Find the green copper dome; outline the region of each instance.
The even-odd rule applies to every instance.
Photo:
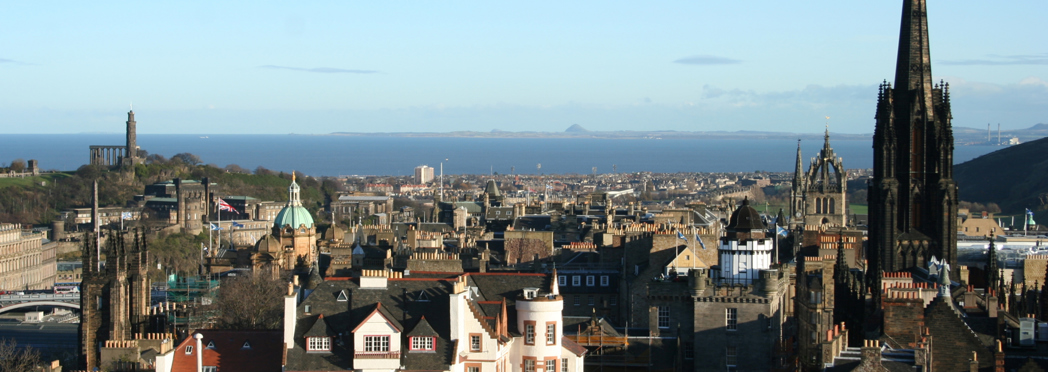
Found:
[[[300,199],[300,189],[295,180],[295,175],[292,171],[292,181],[289,187],[289,202],[278,214],[274,222],[275,226],[282,228],[289,225],[293,228],[298,229],[303,223],[306,228],[312,228],[314,222],[310,214],[306,208],[302,206]]]
[[[288,225],[295,229],[299,228],[301,224],[305,224],[305,228],[312,228],[314,222],[309,212],[305,207],[298,205],[294,206],[286,206],[280,211],[275,220],[275,226],[283,228]]]

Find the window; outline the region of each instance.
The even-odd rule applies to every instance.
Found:
[[[556,371],[556,359],[546,359],[545,362],[545,366],[544,370],[547,371]]]
[[[556,324],[551,322],[546,324],[546,345],[556,345]]]
[[[609,286],[610,280],[609,281],[609,276],[604,275],[600,277],[600,285],[603,286]]]
[[[729,367],[735,367],[737,364],[737,351],[735,346],[727,346],[726,349],[726,362],[725,364]]]
[[[525,359],[524,362],[524,371],[527,372],[535,372],[536,362],[534,359]]]
[[[595,284],[595,277],[591,275],[590,275],[586,277],[586,285],[589,286],[594,286]]]
[[[822,292],[816,291],[811,291],[810,294],[810,304],[820,304],[822,295],[821,297]]]
[[[658,328],[670,328],[670,306],[660,306],[657,308],[658,324]]]
[[[588,296],[588,304],[589,306],[593,306],[595,304],[595,300],[594,296]]]
[[[329,351],[331,350],[329,337],[308,337],[307,351]]]
[[[580,286],[581,284],[581,277],[577,275],[576,275],[572,277],[572,286]]]
[[[215,349],[215,345],[213,341],[214,340],[210,341],[209,342],[206,346],[207,349]]]
[[[471,366],[467,367],[467,372],[480,372],[480,367],[476,366]]]
[[[251,345],[250,345],[249,341],[245,341],[243,345],[242,346],[242,350],[248,350],[252,349]]]
[[[435,350],[434,345],[434,337],[410,337],[411,341],[410,346],[411,350],[418,351],[431,351]]]
[[[725,313],[726,321],[726,326],[727,330],[737,330],[737,308],[727,308]]]
[[[575,295],[573,297],[574,306],[579,306],[581,305],[581,301],[580,296],[576,295]]]
[[[471,334],[470,337],[470,350],[473,351],[481,351],[481,335],[479,334]]]
[[[218,371],[217,366],[202,366],[202,372],[216,372]]]
[[[566,286],[567,284],[567,277],[563,275],[559,276],[558,277],[558,285],[561,286]]]
[[[563,358],[561,361],[561,372],[569,372],[568,364],[568,360],[567,358]]]
[[[611,307],[617,306],[617,297],[613,296],[612,295],[609,299],[609,306],[613,306]]]
[[[694,343],[692,342],[686,342],[683,344],[684,350],[683,349],[684,358],[687,359],[694,359]]]
[[[525,327],[525,344],[531,345],[535,345],[535,325],[533,321],[527,322],[526,320]]]
[[[194,347],[191,345],[187,345],[185,349],[185,354],[188,355],[192,355]]]
[[[389,342],[390,337],[387,335],[383,336],[364,336],[364,352],[388,352],[390,347]]]

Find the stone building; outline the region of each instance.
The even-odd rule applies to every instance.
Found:
[[[128,119],[126,122],[126,142],[124,146],[93,145],[89,147],[89,164],[99,166],[115,167],[126,166],[131,167],[144,161],[139,154],[139,148],[137,145],[136,123],[133,110],[128,112]]]
[[[319,257],[316,226],[310,212],[302,205],[300,197],[300,189],[293,174],[291,184],[289,188],[289,201],[276,217],[271,228],[271,233],[260,239],[250,254],[250,262],[253,268],[260,268],[268,264],[274,269],[306,271],[316,264]]]
[[[200,180],[184,180],[177,178],[170,181],[159,182],[145,187],[144,195],[135,197],[141,207],[145,209],[143,219],[157,221],[165,224],[176,225],[180,231],[194,234],[200,232],[211,219],[212,203],[215,194],[218,190],[218,186],[205,177]]]
[[[884,83],[879,87],[874,136],[873,176],[869,192],[869,253],[871,269],[875,271],[891,272],[927,267],[932,255],[957,268],[957,230],[958,188],[952,177],[954,140],[952,132],[949,84],[934,84],[930,61],[927,12],[924,0],[906,0],[903,5],[895,81],[894,85]],[[876,293],[880,283],[871,283]]]
[[[155,331],[150,321],[150,289],[148,275],[149,257],[144,238],[137,232],[133,234],[110,231],[104,253],[107,261],[103,265],[98,254],[97,239],[84,239],[82,255],[84,259],[81,285],[80,362],[81,369],[90,370],[105,367],[102,359],[103,345],[107,342],[129,342]]]
[[[846,198],[847,174],[844,168],[842,158],[836,157],[829,143],[828,127],[824,136],[824,145],[818,156],[811,159],[808,173],[800,174],[801,160],[800,142],[798,140],[797,161],[791,193],[791,224],[805,226],[845,226],[847,221],[846,212],[847,207]]]
[[[4,223],[0,225],[0,290],[20,290],[49,289],[53,287],[57,273],[56,256],[57,244],[52,242],[44,244],[45,234],[22,229],[20,225]]]

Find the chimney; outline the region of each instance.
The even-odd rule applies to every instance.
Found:
[[[202,356],[203,352],[202,343],[202,334],[197,333],[193,336],[196,341],[196,372],[203,372],[202,367]]]
[[[294,338],[295,328],[297,321],[297,295],[295,292],[295,283],[288,282],[287,292],[284,298],[284,314],[283,341],[286,348],[290,349],[294,347]]]
[[[879,370],[882,365],[881,360],[881,346],[879,341],[875,340],[864,340],[864,345],[861,349],[861,358],[865,365],[869,366],[871,370]]]

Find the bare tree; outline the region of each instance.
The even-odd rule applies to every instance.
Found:
[[[170,159],[180,161],[188,165],[198,165],[202,164],[202,160],[197,156],[193,154],[189,153],[179,153],[175,155]]]
[[[12,161],[10,165],[10,170],[17,172],[22,172],[24,171],[26,167],[26,163],[24,159],[19,158]]]
[[[263,269],[258,272],[240,274],[236,277],[224,281],[221,285],[216,303],[218,314],[216,321],[216,327],[224,329],[240,330],[257,329],[278,329],[282,326],[283,304],[281,300],[286,291],[286,282],[279,276],[274,277],[267,274],[268,270]]]
[[[0,339],[0,371],[7,372],[27,372],[34,371],[36,366],[40,364],[39,354],[30,347],[18,348],[17,341],[6,339]]]

